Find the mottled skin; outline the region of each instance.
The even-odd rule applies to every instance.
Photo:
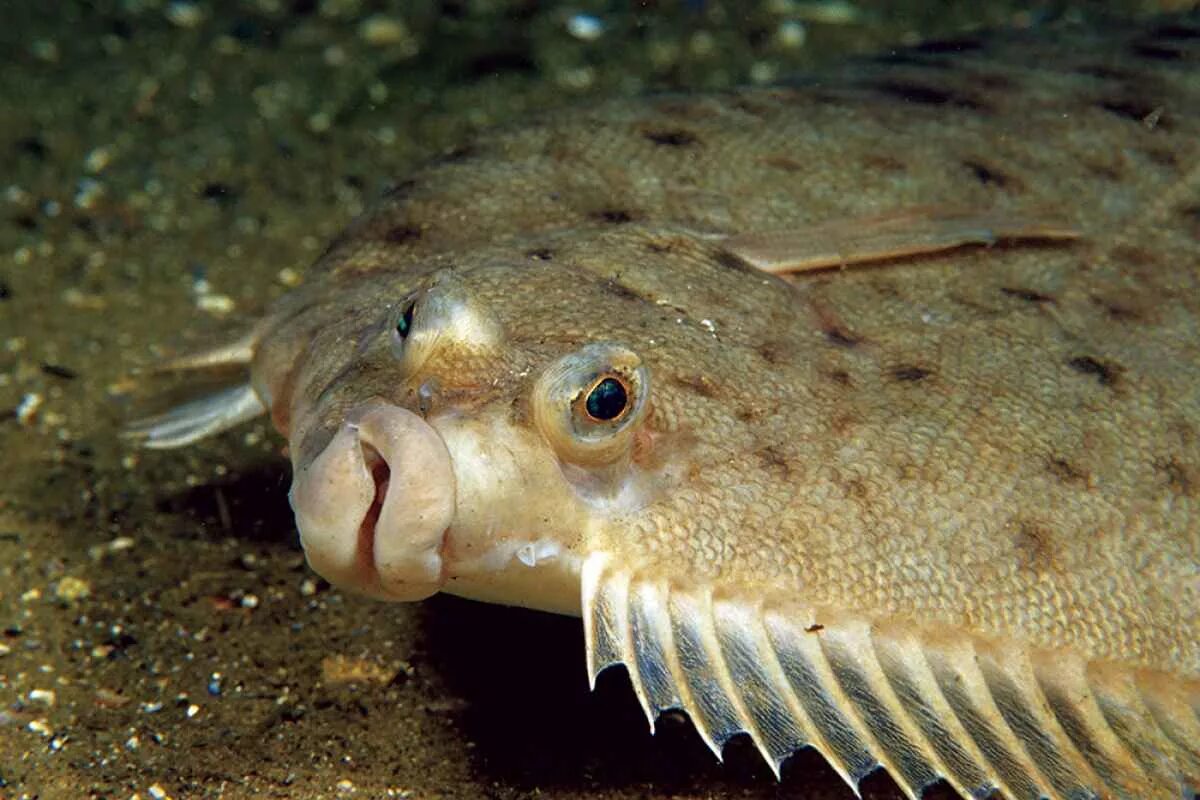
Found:
[[[1195,708],[1200,674],[1200,24],[1194,16],[1150,29],[1041,38],[1023,34],[908,50],[797,85],[705,96],[664,96],[548,116],[466,145],[399,184],[381,206],[332,244],[305,287],[284,300],[264,326],[253,373],[300,465],[321,450],[350,407],[376,396],[407,408],[507,426],[532,477],[492,499],[495,526],[558,540],[574,554],[613,553],[632,572],[725,595],[814,608],[814,631],[843,617],[1001,643],[1003,647],[1156,675]],[[641,356],[651,375],[649,413],[631,452],[644,500],[598,513],[575,498],[530,417],[531,392],[545,364],[594,340],[618,343]],[[1084,234],[1078,242],[1005,244],[781,278],[757,272],[720,247],[718,236],[795,229],[829,220],[861,218],[920,206],[989,209],[1065,220]],[[387,337],[406,298],[447,269],[467,307],[499,326],[500,341],[483,348],[443,343],[412,375],[401,372]],[[561,576],[562,593],[529,604],[578,612],[578,574]],[[489,596],[517,605],[526,599],[501,587]],[[435,388],[423,409],[416,392],[422,383]]]

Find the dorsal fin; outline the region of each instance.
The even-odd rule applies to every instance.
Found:
[[[908,625],[878,623],[793,603],[779,604],[699,587],[675,587],[661,576],[640,576],[602,552],[586,559],[582,576],[582,599],[589,677],[614,664],[626,664],[637,696],[651,722],[666,708],[683,708],[719,758],[725,742],[746,731],[777,776],[784,758],[802,747],[815,747],[854,790],[875,767],[884,766],[908,797],[917,798],[931,783],[943,778],[965,797],[985,798],[996,790],[1016,800],[1110,798],[1177,800],[1195,784],[1200,755],[1200,687],[1177,678],[1109,665],[1091,665],[1070,654],[1040,654],[1011,641],[982,640],[964,633],[915,631]]]
[[[1082,233],[1065,223],[996,211],[967,211],[935,207],[917,207],[869,217],[836,219],[808,225],[795,230],[740,234],[724,239],[720,244],[724,250],[752,267],[774,274],[794,273],[832,267],[841,267],[938,252],[969,245],[991,245],[1004,240],[1066,241],[1082,237]]]

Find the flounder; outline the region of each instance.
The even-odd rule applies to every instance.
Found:
[[[174,363],[177,368],[246,364],[246,382],[130,428],[149,447],[179,446],[267,411],[290,445],[295,516],[310,565],[336,585],[390,600],[418,600],[438,592],[582,616],[589,675],[622,663],[651,722],[662,709],[684,709],[718,757],[728,738],[745,731],[774,770],[798,748],[815,747],[852,786],[881,765],[909,797],[944,779],[965,796],[1179,798],[1200,782],[1200,15],[1102,32],[1056,30],[931,43],[783,86],[704,95],[662,95],[561,112],[484,136],[410,176],[329,247],[307,279],[239,340]]]

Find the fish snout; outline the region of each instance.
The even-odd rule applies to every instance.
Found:
[[[371,400],[353,409],[327,445],[309,463],[295,463],[293,483],[289,496],[307,560],[316,573],[341,588],[385,599],[405,601],[420,600],[439,591],[446,579],[442,552],[455,509],[456,485],[449,452],[440,434],[417,414],[381,400]]]

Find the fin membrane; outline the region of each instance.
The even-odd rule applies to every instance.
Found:
[[[798,605],[779,607],[740,597],[715,594],[710,587],[678,588],[661,578],[643,579],[603,552],[587,558],[582,573],[582,604],[590,680],[609,665],[624,664],[651,724],[664,709],[684,709],[717,758],[732,735],[747,733],[778,777],[783,760],[802,747],[816,748],[857,793],[861,780],[878,766],[886,769],[909,798],[918,798],[934,781],[945,780],[965,797],[985,799],[997,792],[1016,800],[1108,798],[1177,800],[1192,796],[1200,769],[1200,684],[1158,673],[1087,663],[1069,654],[1035,655],[1013,642],[994,643],[943,630],[935,638],[905,625],[883,626],[854,618],[830,617],[817,624],[818,611]]]
[[[183,446],[234,427],[265,413],[266,409],[249,383],[235,386],[180,405],[164,413],[130,422],[122,432],[122,436],[135,441],[144,447],[152,449],[169,449]]]

